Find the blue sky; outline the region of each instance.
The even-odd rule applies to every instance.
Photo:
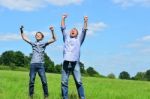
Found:
[[[34,35],[36,31],[40,31],[44,33],[46,37],[45,37],[44,41],[47,41],[51,36],[49,32],[49,26],[52,25],[55,27],[55,31],[57,36],[57,41],[53,44],[47,47],[46,52],[54,62],[58,64],[62,62],[63,59],[62,54],[62,45],[63,47],[62,36],[60,30],[60,23],[61,17],[63,13],[68,13],[68,17],[66,23],[68,31],[71,27],[76,27],[80,30],[83,24],[83,16],[87,15],[89,18],[89,28],[86,39],[81,49],[81,61],[85,63],[86,66],[91,66],[95,68],[100,73],[104,75],[108,75],[109,73],[113,73],[118,76],[121,71],[128,71],[132,76],[141,71],[145,71],[150,68],[150,6],[150,0],[0,0],[0,53],[1,53],[7,50],[21,51],[27,55],[32,52],[31,46],[24,42],[21,38],[19,32],[19,26],[23,24],[25,28],[25,32],[32,41],[34,41]]]

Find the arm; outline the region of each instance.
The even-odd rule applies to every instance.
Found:
[[[62,17],[61,23],[61,27],[65,27],[65,19],[67,18],[67,14],[64,14]]]
[[[87,30],[88,20],[88,16],[85,16],[84,19],[84,29]]]
[[[66,14],[62,16],[61,25],[61,29],[63,36],[63,41],[65,42],[66,35],[65,30],[66,29],[65,22],[66,17],[67,19],[67,14]]]
[[[47,44],[50,44],[56,41],[56,38],[54,34],[54,27],[52,26],[51,25],[49,29],[51,30],[52,37],[48,42]]]
[[[24,34],[23,29],[25,27],[21,26],[20,28],[21,36],[23,40],[30,44],[30,41],[26,35]]]
[[[88,16],[84,16],[84,26],[82,30],[82,32],[80,36],[80,40],[81,44],[82,44],[85,38],[87,30],[88,22]]]

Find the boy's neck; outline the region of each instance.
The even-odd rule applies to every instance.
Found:
[[[40,42],[42,40],[37,40],[35,41]]]

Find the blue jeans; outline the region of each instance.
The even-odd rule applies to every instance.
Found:
[[[74,74],[73,75],[73,77],[75,81],[76,86],[78,93],[80,99],[85,99],[84,90],[81,79],[80,67],[78,62],[75,61],[75,62],[64,61],[62,67],[62,78],[61,83],[62,97],[64,99],[68,99],[68,81],[70,73]]]
[[[34,93],[34,84],[37,71],[39,75],[42,83],[44,94],[45,97],[49,96],[48,95],[48,89],[46,77],[45,72],[44,64],[42,63],[32,63],[30,66],[30,72],[29,77],[30,75],[29,88],[29,94],[31,97]]]

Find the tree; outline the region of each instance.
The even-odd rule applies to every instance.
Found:
[[[120,73],[119,78],[122,79],[130,79],[130,76],[128,72],[124,71]]]
[[[147,70],[145,74],[145,76],[146,80],[150,81],[150,70]]]
[[[110,73],[110,75],[109,73],[107,77],[113,79],[115,79],[115,75],[112,73]]]
[[[24,66],[29,68],[29,63],[30,65],[31,58],[27,56],[24,56]]]
[[[20,51],[15,51],[17,52],[11,51],[6,51],[4,52],[3,52],[0,58],[0,64],[2,64],[8,66],[15,67],[13,66],[18,66],[23,67],[27,65],[28,63],[29,65],[29,58],[26,56]]]
[[[135,80],[145,80],[145,72],[139,72],[135,75],[134,79],[135,77]]]
[[[98,72],[93,69],[95,68],[92,67],[88,67],[90,68],[86,68],[88,69],[86,70],[89,76],[100,76]]]
[[[2,65],[2,60],[0,55],[0,65]]]
[[[14,53],[14,58],[15,58],[14,62],[15,66],[17,66],[24,67],[26,63],[25,64],[26,60],[25,62],[25,57],[23,53],[19,51],[15,52]]]
[[[81,62],[79,62],[80,68],[81,73],[84,74],[86,73],[86,71],[84,67],[85,67],[83,63]]]
[[[6,51],[2,53],[1,58],[1,62],[2,64],[8,66],[16,64],[15,63],[15,55],[13,51]]]
[[[57,64],[55,67],[55,72],[57,73],[61,73],[62,65],[63,64]]]
[[[45,71],[48,72],[55,72],[54,64],[53,60],[52,62],[51,60],[45,52],[44,56],[45,66],[44,64],[45,68]]]

